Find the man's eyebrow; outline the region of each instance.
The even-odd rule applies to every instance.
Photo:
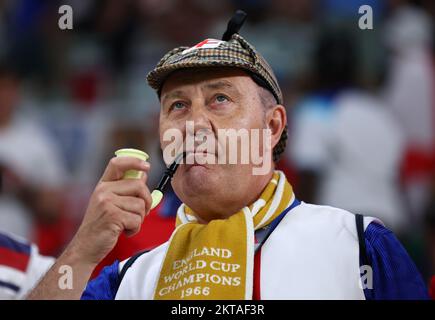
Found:
[[[172,91],[166,94],[163,94],[161,98],[162,103],[164,100],[171,99],[179,98],[184,96],[184,95],[183,91],[179,90],[174,90],[176,91]]]
[[[225,80],[219,80],[217,81],[216,81],[204,84],[202,87],[206,89],[213,90],[226,89],[230,89],[238,93],[239,92],[235,86],[229,81]],[[185,93],[181,90],[175,90],[161,96],[161,102],[164,102],[165,100],[172,99],[180,98],[185,96]]]

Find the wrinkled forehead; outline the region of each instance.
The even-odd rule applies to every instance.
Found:
[[[201,68],[183,69],[175,71],[169,75],[162,86],[159,96],[160,100],[164,99],[167,95],[173,91],[178,90],[192,86],[198,86],[211,87],[226,86],[241,90],[249,90],[249,88],[256,88],[256,84],[246,72],[237,68],[209,67],[207,68]]]

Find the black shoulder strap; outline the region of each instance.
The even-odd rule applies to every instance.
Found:
[[[299,200],[295,199],[291,205],[286,209],[268,225],[267,226],[260,229],[255,232],[255,236],[258,242],[255,245],[254,249],[254,253],[258,252],[269,237],[287,213],[300,204]]]
[[[145,251],[141,251],[134,255],[130,258],[127,261],[123,266],[119,274],[118,281],[118,288],[120,284],[127,271],[138,258],[142,255],[150,251],[151,250],[143,250]]]
[[[357,233],[358,235],[359,247],[359,251],[360,263],[363,265],[369,265],[369,261],[367,255],[365,242],[364,231],[364,216],[360,214],[356,214],[355,216]]]

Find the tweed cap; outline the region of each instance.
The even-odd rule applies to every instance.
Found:
[[[261,55],[257,52],[253,46],[237,33],[233,33],[227,41],[212,39],[207,39],[191,47],[182,46],[174,49],[165,54],[154,69],[147,76],[147,82],[159,95],[164,82],[172,72],[182,69],[197,68],[232,67],[238,68],[247,72],[256,83],[270,91],[275,98],[278,104],[283,104],[283,98],[281,90],[271,67]],[[275,162],[278,161],[281,154],[285,148],[287,137],[287,125],[281,136],[280,140],[273,150],[273,157]]]

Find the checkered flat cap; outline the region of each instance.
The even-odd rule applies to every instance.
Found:
[[[283,98],[281,90],[271,67],[261,55],[257,52],[253,46],[237,33],[233,33],[227,36],[228,40],[207,39],[191,47],[182,46],[174,49],[165,54],[154,69],[147,76],[147,82],[159,95],[164,82],[171,73],[180,69],[199,68],[234,67],[241,69],[247,72],[256,83],[270,91],[275,98],[278,104],[283,104]],[[275,162],[279,160],[281,154],[285,149],[287,138],[287,125],[281,136],[279,143],[274,147],[273,157]]]

